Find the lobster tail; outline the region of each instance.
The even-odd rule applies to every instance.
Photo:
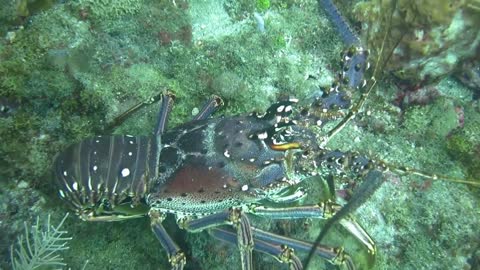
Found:
[[[151,138],[146,137],[112,136],[105,137],[99,136],[82,141],[69,147],[57,156],[55,163],[55,172],[60,196],[71,204],[80,216],[84,219],[93,219],[108,216],[111,221],[115,217],[124,218],[125,213],[119,213],[117,207],[126,204],[133,209],[142,201],[146,191],[147,181],[152,170],[148,165]]]

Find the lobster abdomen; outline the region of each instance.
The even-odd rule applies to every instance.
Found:
[[[141,200],[147,191],[147,184],[150,178],[156,175],[150,163],[153,149],[151,137],[122,135],[97,136],[70,146],[57,156],[54,166],[56,177],[59,187],[59,193],[62,198],[71,203],[80,216],[96,211],[99,204],[105,202],[109,205],[102,205],[111,209],[127,200],[132,204]]]

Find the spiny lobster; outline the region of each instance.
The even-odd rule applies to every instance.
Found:
[[[344,55],[343,71],[339,81],[305,106],[298,105],[298,99],[288,99],[274,104],[263,114],[253,113],[249,115],[210,118],[222,103],[220,97],[212,96],[192,120],[171,130],[167,130],[168,117],[175,96],[165,90],[161,96],[161,105],[156,127],[152,136],[136,136],[122,135],[94,137],[73,145],[58,155],[54,166],[61,197],[69,203],[84,221],[114,221],[149,216],[152,230],[167,253],[172,269],[183,269],[186,263],[186,256],[165,230],[162,223],[167,214],[174,214],[180,228],[193,232],[206,230],[217,239],[237,245],[240,251],[242,269],[253,269],[252,250],[268,254],[293,269],[307,268],[312,256],[319,256],[336,265],[343,265],[350,269],[356,269],[353,260],[342,248],[332,248],[319,244],[333,224],[338,222],[361,242],[371,254],[377,253],[374,242],[361,226],[348,216],[367,199],[383,183],[383,171],[412,172],[433,179],[438,178],[418,171],[377,162],[357,153],[330,150],[324,146],[360,111],[375,83],[374,77],[367,85],[362,77],[367,67],[367,53],[331,2],[322,0],[321,3],[341,33],[345,42],[351,47]],[[364,179],[348,202],[343,206],[328,201],[310,205],[280,206],[288,203],[300,201],[308,192],[297,184],[319,176],[326,179],[331,194],[335,194],[333,179],[338,174],[354,179]],[[258,229],[250,225],[249,214],[276,219],[295,219],[306,218],[329,219],[314,243],[289,238]],[[311,130],[339,118],[341,110],[349,110],[339,123],[323,136]],[[345,89],[359,89],[363,94],[353,106]],[[304,263],[295,255],[294,250],[310,252]],[[467,181],[454,181],[475,184]]]

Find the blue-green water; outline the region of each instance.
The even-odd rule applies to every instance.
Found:
[[[340,69],[340,53],[346,46],[316,1],[212,1],[148,1],[126,0],[93,1],[83,0],[60,3],[37,1],[2,2],[0,56],[0,102],[11,109],[0,117],[0,191],[1,269],[10,269],[9,247],[23,231],[23,222],[33,223],[36,217],[51,214],[55,225],[69,208],[57,197],[51,170],[54,155],[71,143],[91,136],[105,133],[106,126],[127,109],[167,88],[177,96],[169,125],[174,126],[191,118],[206,99],[213,94],[221,96],[226,104],[216,115],[244,114],[254,111],[264,111],[275,101],[289,96],[305,100],[332,83]],[[328,143],[329,149],[355,150],[375,159],[455,178],[479,181],[480,117],[477,89],[468,88],[452,75],[464,63],[473,60],[480,38],[474,27],[480,15],[469,1],[465,6],[443,7],[444,0],[435,10],[418,5],[415,12],[399,3],[394,8],[389,1],[370,1],[354,5],[353,1],[339,7],[355,24],[362,42],[371,52],[372,69],[365,74],[367,80],[376,69],[378,82],[360,114]],[[342,229],[333,229],[323,243],[335,246],[344,246],[360,268],[387,269],[479,269],[479,190],[465,185],[388,172],[385,183],[354,215],[376,242],[378,252],[374,263],[357,242]],[[151,231],[148,218],[114,223],[86,223],[71,215],[63,226],[73,238],[69,243],[70,249],[62,254],[67,269],[169,269],[166,254]],[[195,234],[179,231],[172,217],[166,220],[166,227],[187,253],[187,269],[239,269],[238,249],[213,239],[206,232]],[[292,237],[312,241],[320,231],[322,223],[314,220],[276,221],[251,217],[254,226]],[[114,130],[116,134],[149,134],[153,129],[158,107],[154,104],[131,116],[124,124]],[[283,266],[265,255],[253,252],[255,269],[276,269]],[[310,192],[304,203],[318,202],[320,185],[316,182],[303,183]],[[316,260],[311,269],[327,268],[325,261]],[[315,131],[323,135],[332,127],[332,123]],[[359,91],[350,91],[353,100],[358,100]]]

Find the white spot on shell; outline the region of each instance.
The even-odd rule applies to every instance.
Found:
[[[88,186],[89,190],[93,190],[92,183],[90,175],[88,181]]]
[[[67,171],[63,171],[63,175],[66,176],[68,175]]]
[[[94,165],[93,167],[93,171],[97,171],[98,167],[99,166]]]
[[[128,177],[126,176],[130,175],[130,170],[127,168],[123,168],[125,169],[122,169],[121,173],[122,177]]]
[[[72,187],[74,190],[78,191],[78,183],[77,182],[73,182]]]
[[[249,159],[250,162],[254,162],[255,160],[255,158],[253,158]]]
[[[101,141],[99,140],[94,141],[97,143],[98,143]]]
[[[268,136],[267,132],[262,132],[264,133],[261,133],[257,135],[259,139],[263,140],[267,138]]]
[[[129,151],[128,156],[132,156],[133,154],[134,153],[130,152]]]
[[[224,155],[225,157],[230,158],[230,154],[229,154],[228,150],[225,150]]]
[[[134,144],[134,141],[132,140],[129,141],[130,144]]]
[[[242,191],[247,191],[248,189],[248,185],[243,185],[241,188]]]
[[[227,185],[225,184],[224,183],[223,188],[227,188]]]

